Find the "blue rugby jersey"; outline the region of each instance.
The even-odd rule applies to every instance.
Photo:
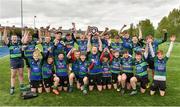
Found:
[[[86,52],[87,50],[87,46],[88,40],[77,40],[78,48],[80,52]]]
[[[118,74],[122,71],[120,70],[121,64],[121,58],[115,58],[115,56],[110,64],[112,74],[113,73]]]
[[[51,48],[51,52],[48,54],[51,55],[53,56],[53,50],[54,46],[53,42],[48,43],[44,42],[42,44],[43,50],[43,54],[47,54],[48,50],[48,48]]]
[[[98,74],[102,72],[101,71],[102,66],[101,68],[100,55],[102,53],[98,52],[99,53],[95,54],[90,53],[88,56],[89,61],[92,63],[92,61],[90,60],[94,59],[94,65],[92,69],[90,69],[90,75]]]
[[[52,77],[55,71],[54,70],[54,64],[48,64],[46,61],[42,66],[42,75],[43,79],[46,79]]]
[[[166,81],[166,66],[168,59],[168,57],[166,56],[162,59],[161,60],[156,57],[158,56],[155,56],[154,59],[154,64],[155,68],[154,73],[154,80]]]
[[[132,42],[131,38],[125,39],[127,38],[122,38],[123,43],[122,44],[124,49],[129,51],[129,54],[133,55],[132,54]]]
[[[10,59],[18,58],[22,58],[22,44],[20,42],[14,43],[13,44],[10,40],[9,44],[6,45],[8,46],[10,53]]]
[[[76,59],[76,60],[72,62],[72,70],[77,76],[79,72],[79,59]]]
[[[68,54],[68,53],[74,46],[75,42],[77,42],[75,38],[73,32],[72,34],[72,39],[70,40],[68,40],[67,41],[66,36],[63,41],[64,41],[65,45],[65,50],[67,54]]]
[[[28,60],[29,62],[31,71],[30,74],[30,80],[42,80],[42,68],[41,70],[42,65],[42,61],[41,60],[35,61],[34,59],[30,59]]]
[[[101,39],[102,43],[102,48],[105,49],[103,48],[108,48],[109,46],[108,45],[108,41],[105,39]]]
[[[56,59],[55,61],[56,71],[56,75],[59,76],[68,76],[68,71],[67,73],[68,68],[67,65],[67,61],[65,59],[61,60]]]
[[[111,73],[110,68],[110,64],[109,63],[111,62],[102,62],[102,75],[103,73],[102,77],[111,77],[112,76]]]
[[[155,53],[156,55],[158,48],[158,47],[162,42],[163,44],[163,40],[154,40],[152,44],[153,50]],[[153,58],[150,51],[150,47],[148,50],[148,60],[153,60]]]
[[[138,44],[132,44],[133,51],[136,53],[138,52],[142,52],[143,47]]]
[[[147,62],[142,59],[141,61],[136,61],[134,62],[135,66],[136,76],[143,77],[148,77],[147,70],[148,66]]]
[[[121,54],[123,50],[123,46],[122,43],[119,42],[119,43],[112,42],[110,45],[110,47],[114,50],[119,51]]]
[[[57,45],[56,47],[54,44],[54,50],[53,51],[54,57],[56,57],[60,54],[59,53],[63,52],[61,53],[65,53],[65,48],[64,43],[63,45],[60,41]]]
[[[87,76],[88,72],[89,62],[85,60],[86,61],[83,61],[79,60],[79,77],[82,78],[86,76]]]
[[[91,40],[91,45],[97,47],[99,47],[99,42],[98,38],[96,38],[92,37]]]
[[[134,63],[133,58],[129,56],[130,57],[126,58],[122,57],[121,62],[122,68],[122,72],[129,73],[133,73],[133,67]]]
[[[32,40],[34,41],[31,41],[31,42],[27,44],[27,46],[24,51],[24,56],[27,58],[31,58],[32,60],[33,56],[33,51],[34,53],[36,45],[36,41]]]

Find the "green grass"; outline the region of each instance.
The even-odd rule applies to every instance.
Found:
[[[143,106],[141,105],[148,106],[166,106],[172,105],[176,106],[180,105],[180,74],[179,70],[180,62],[180,53],[179,55],[180,49],[180,44],[175,44],[171,57],[168,62],[167,73],[167,88],[166,92],[167,92],[165,97],[160,97],[158,93],[154,96],[150,96],[148,91],[144,94],[137,93],[139,94],[135,96],[129,96],[128,93],[123,96],[121,96],[114,90],[107,90],[100,92],[97,91],[89,92],[87,96],[83,96],[81,92],[79,90],[75,90],[73,93],[69,93],[61,92],[59,96],[57,96],[51,93],[49,94],[44,93],[39,95],[39,97],[33,99],[27,100],[23,100],[20,98],[20,94],[18,86],[18,82],[16,85],[16,91],[14,95],[9,95],[10,77],[9,62],[9,58],[8,56],[0,58],[0,105],[3,106],[3,105],[10,106],[20,106],[25,105],[30,106],[35,106],[54,105],[58,106],[63,105],[65,106],[70,105],[74,105],[78,106],[82,105],[84,106],[89,105],[94,106],[98,105],[115,106],[121,105],[122,106],[130,105],[139,106]],[[167,50],[167,44],[163,44],[160,49]],[[27,71],[25,71],[25,77],[27,83]]]

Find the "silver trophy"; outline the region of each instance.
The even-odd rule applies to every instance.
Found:
[[[98,28],[94,26],[90,27],[89,26],[89,30],[92,35],[94,35],[98,32]]]

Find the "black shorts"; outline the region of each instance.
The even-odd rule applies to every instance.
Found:
[[[78,81],[80,84],[80,86],[84,85],[83,79],[85,78],[79,78]]]
[[[30,83],[30,87],[33,88],[38,88],[42,87],[42,80],[31,80]]]
[[[127,78],[126,77],[126,82],[130,83],[130,79],[135,75],[132,73],[128,73],[124,72],[123,74],[125,74]]]
[[[69,77],[67,76],[58,76],[60,80],[59,85],[57,86],[61,87],[60,86],[64,87],[68,87],[69,83]]]
[[[102,85],[107,85],[112,83],[112,81],[111,77],[102,77]]]
[[[54,81],[53,78],[53,76],[49,78],[44,78],[43,80],[45,88],[48,88],[52,86]]]
[[[28,61],[28,58],[24,57],[25,63],[26,63],[26,67],[30,68],[30,65]]]
[[[79,80],[79,74],[78,76],[77,72],[74,72],[76,80]]]
[[[71,73],[74,73],[76,81],[77,80],[79,79],[78,71],[71,71]]]
[[[114,84],[118,82],[118,76],[121,74],[112,73],[112,83]]]
[[[137,82],[140,82],[140,87],[144,89],[146,89],[146,87],[149,82],[149,80],[147,76],[145,77],[134,76],[137,78]]]
[[[24,68],[24,60],[21,58],[17,58],[13,59],[10,59],[10,65],[11,69],[13,69]]]
[[[148,65],[149,69],[150,69],[154,70],[155,66],[154,68],[154,60],[147,60]]]
[[[83,78],[85,77],[89,77],[88,76],[84,76],[84,77],[82,77],[79,77],[78,81],[80,84],[80,86],[84,85],[83,79],[85,79]]]
[[[93,85],[97,84],[98,85],[102,85],[102,74],[100,73],[101,74],[89,75],[89,85]]]
[[[158,90],[165,91],[166,87],[166,81],[160,81],[154,80],[151,86],[151,90],[154,91]]]

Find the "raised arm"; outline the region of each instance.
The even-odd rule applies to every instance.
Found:
[[[72,24],[72,30],[75,36],[77,35],[77,32],[76,25],[73,21]]]
[[[138,39],[141,40],[142,38],[142,32],[140,24],[138,27],[139,35]]]
[[[125,27],[127,26],[125,25],[124,24],[120,30],[119,30],[118,34],[120,35]]]
[[[42,61],[44,62],[45,60],[46,62],[49,56],[50,51],[51,53],[51,48],[48,48],[48,50],[46,54],[45,54],[42,52],[40,52],[42,56]]]
[[[25,30],[25,31],[24,35],[22,39],[22,43],[25,44],[29,41],[28,40],[29,31]]]
[[[85,36],[87,36],[88,35],[90,26],[88,26],[86,32],[85,31]]]
[[[72,52],[73,54],[74,48],[73,48],[68,52],[67,57],[68,58],[70,59],[71,57]]]
[[[102,51],[102,42],[100,37],[98,36],[99,49],[99,51]]]
[[[100,34],[100,38],[101,37],[106,33],[108,32],[109,28],[106,27],[104,31]]]
[[[109,53],[110,62],[112,62],[113,58],[113,56],[109,49],[107,49],[108,55]]]
[[[38,31],[38,39],[39,43],[42,43],[42,33],[40,29]],[[46,33],[49,33],[47,30]]]
[[[7,31],[5,26],[3,33],[3,41],[5,42],[6,46],[9,42],[7,35]]]
[[[146,45],[144,53],[144,58],[147,59],[148,55],[148,43],[146,43]]]
[[[169,48],[167,54],[166,52],[166,57],[170,57],[170,53],[172,52],[173,45],[176,38],[175,36],[171,36],[170,39],[171,40]]]
[[[100,59],[100,60],[102,63],[103,59],[106,47],[101,54]]]
[[[149,46],[150,52],[153,58],[154,56],[155,58],[155,53],[153,49],[152,44],[153,43],[149,42]]]
[[[167,30],[165,29],[163,29],[164,35],[163,36],[162,43],[167,41]]]
[[[88,36],[88,40],[87,47],[87,52],[90,52],[91,48],[91,34],[89,32]]]
[[[111,41],[110,37],[108,40],[108,47],[110,50]]]
[[[25,36],[27,31],[26,30],[25,28],[23,32],[22,35],[23,33],[21,40],[21,41],[24,45]]]
[[[77,32],[76,26],[74,22],[72,24],[73,28],[72,29],[72,37],[73,41],[77,43],[77,42],[76,38],[78,33]]]
[[[91,69],[89,70],[93,69],[94,65],[94,60],[92,58],[92,61],[89,66],[88,69]]]

